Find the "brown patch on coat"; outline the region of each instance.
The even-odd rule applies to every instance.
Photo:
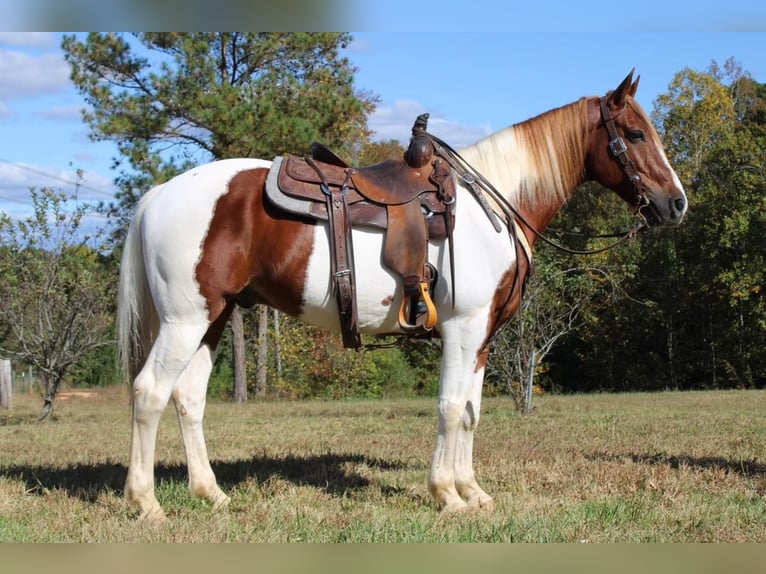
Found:
[[[264,188],[269,169],[259,168],[239,172],[229,182],[228,191],[218,199],[210,225],[202,246],[202,255],[194,273],[206,302],[211,329],[206,336],[210,343],[216,344],[234,302],[246,308],[256,304],[266,304],[293,316],[300,314],[308,263],[313,247],[313,226],[310,221],[291,216],[271,206],[264,198]]]
[[[490,313],[486,338],[478,353],[475,372],[485,367],[488,359],[490,342],[499,329],[509,321],[518,311],[521,304],[525,280],[530,269],[526,258],[520,250],[518,254],[519,260],[518,265],[514,264],[502,277],[494,295]]]

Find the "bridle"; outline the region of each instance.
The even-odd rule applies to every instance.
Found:
[[[609,109],[606,96],[600,97],[600,108],[602,120],[609,138],[608,146],[611,153],[612,157],[616,159],[621,166],[623,171],[632,185],[635,192],[635,213],[645,220],[647,220],[641,211],[651,205],[646,195],[646,190],[633,162],[629,157],[627,152],[628,150],[623,138],[618,134],[615,126],[613,117]]]
[[[643,211],[651,205],[639,174],[633,162],[628,156],[626,144],[617,131],[607,103],[607,96],[601,96],[600,101],[601,117],[609,138],[609,148],[612,156],[620,165],[635,191],[635,212],[641,219],[638,225],[624,232],[592,236],[596,238],[617,238],[617,240],[603,247],[587,250],[570,249],[550,239],[537,229],[481,174],[472,166],[455,150],[439,138],[423,130],[419,133],[430,139],[437,155],[445,159],[460,177],[482,207],[498,233],[500,229],[495,212],[489,206],[482,192],[486,193],[493,199],[503,212],[508,230],[514,240],[518,245],[517,229],[518,225],[514,222],[519,222],[541,240],[551,246],[566,253],[580,255],[594,255],[611,249],[634,237],[649,226]]]

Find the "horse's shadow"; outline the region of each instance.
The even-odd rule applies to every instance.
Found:
[[[353,453],[329,453],[310,455],[289,455],[278,457],[263,455],[235,461],[212,461],[211,465],[216,475],[219,485],[226,490],[234,488],[248,480],[255,479],[262,485],[272,479],[283,479],[298,485],[307,485],[335,496],[341,497],[370,486],[371,480],[353,469],[360,464],[379,469],[401,469],[409,466],[405,461],[386,460]],[[29,494],[43,495],[54,490],[64,491],[70,496],[93,503],[103,494],[123,491],[127,470],[124,464],[104,462],[92,464],[77,464],[62,468],[53,468],[41,466],[21,465],[0,468],[0,477],[23,481]],[[158,464],[155,468],[155,479],[158,484],[169,481],[186,483],[187,477],[187,466],[180,464]],[[387,487],[381,489],[385,495],[394,495],[398,489]]]
[[[755,460],[745,460],[729,459],[722,457],[695,457],[683,455],[668,455],[664,453],[650,454],[639,454],[635,453],[619,454],[599,452],[586,455],[587,459],[595,461],[599,460],[611,462],[629,460],[635,463],[653,466],[667,466],[673,469],[678,469],[684,467],[698,470],[719,469],[740,475],[753,481],[760,494],[766,493],[766,464],[760,463]]]

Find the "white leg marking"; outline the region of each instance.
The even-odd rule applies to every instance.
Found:
[[[157,432],[161,416],[168,402],[177,379],[192,359],[207,328],[207,325],[187,326],[164,323],[160,326],[157,338],[144,366],[133,384],[133,417],[129,466],[125,489],[125,498],[139,507],[141,519],[164,519],[164,514],[154,494],[154,460]]]
[[[214,361],[214,354],[207,345],[202,345],[197,351],[189,364],[178,379],[172,394],[185,449],[189,479],[189,488],[192,495],[207,499],[213,503],[216,508],[228,505],[230,499],[218,486],[209,461],[202,425],[205,410],[207,385]]]
[[[473,466],[473,443],[475,430],[478,424],[480,416],[481,400],[484,377],[484,369],[481,370],[473,375],[468,399],[462,419],[462,424],[458,431],[458,435],[456,443],[455,478],[456,488],[463,499],[468,503],[469,507],[482,509],[490,512],[494,510],[494,504],[491,496],[486,493],[477,483]]]
[[[456,476],[456,468],[463,472],[464,462],[460,459],[465,457],[465,437],[459,441],[459,436],[463,431],[465,414],[477,362],[477,354],[485,333],[487,312],[475,314],[472,318],[445,322],[442,326],[442,360],[438,410],[439,424],[437,437],[428,484],[429,490],[437,505],[445,512],[461,511],[469,507],[457,490],[458,480],[465,477]]]

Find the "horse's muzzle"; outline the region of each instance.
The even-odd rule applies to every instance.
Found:
[[[648,192],[647,194],[648,204],[640,209],[640,212],[650,226],[672,226],[680,224],[688,208],[688,202],[684,193],[674,194],[669,197],[665,194],[659,194]]]

